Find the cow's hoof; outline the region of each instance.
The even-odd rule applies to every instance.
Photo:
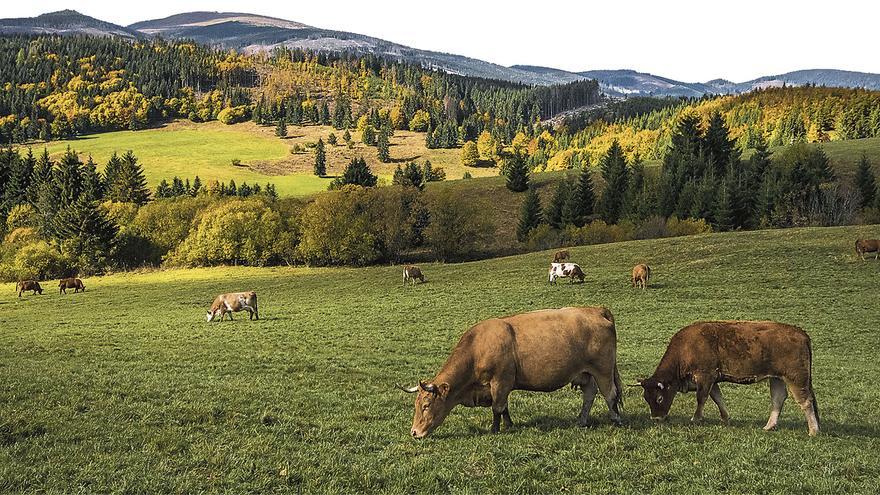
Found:
[[[763,430],[768,432],[777,430],[777,425],[765,425],[767,426],[763,427]]]
[[[578,419],[578,426],[582,427],[583,428],[593,428],[595,425],[595,423],[589,419]]]
[[[700,416],[700,417],[695,416],[691,418],[691,422],[695,424],[698,424],[703,422],[703,417]]]

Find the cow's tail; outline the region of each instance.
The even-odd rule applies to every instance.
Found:
[[[812,347],[811,342],[808,342],[808,352],[810,372],[810,378],[809,389],[812,401],[814,413],[815,413],[817,423],[821,423],[818,403],[813,387],[812,378],[813,380],[813,373],[812,362],[813,364]]]
[[[623,388],[621,379],[616,362],[615,363],[613,373],[613,383],[615,390],[615,398],[614,403],[618,413],[619,414],[622,410],[624,406],[623,392]]]

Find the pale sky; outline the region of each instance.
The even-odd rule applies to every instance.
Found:
[[[880,7],[873,1],[837,0],[833,2],[813,0],[701,0],[508,1],[454,0],[381,0],[345,2],[336,0],[307,1],[219,0],[174,1],[40,0],[18,1],[2,0],[0,17],[27,17],[66,8],[121,25],[195,10],[246,12],[297,21],[317,27],[360,33],[418,48],[459,54],[504,65],[523,64],[548,66],[572,71],[629,68],[688,82],[722,78],[739,82],[800,69],[829,68],[880,73],[877,30]]]

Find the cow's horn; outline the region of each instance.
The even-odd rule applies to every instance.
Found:
[[[396,388],[408,393],[414,393],[418,391],[419,387],[418,385],[410,387],[405,387],[398,384],[395,384]]]
[[[420,381],[419,386],[421,388],[427,392],[434,393],[438,392],[437,391],[437,387],[435,384],[431,383],[425,383]]]

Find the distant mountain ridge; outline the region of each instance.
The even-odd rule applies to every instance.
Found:
[[[132,39],[144,37],[144,35],[136,30],[99,20],[79,13],[73,10],[63,10],[44,14],[31,18],[12,18],[0,19],[0,34],[58,34],[62,35],[75,34],[81,34],[97,36],[117,36]]]
[[[418,49],[370,36],[315,27],[294,21],[248,13],[199,11],[177,14],[161,19],[143,21],[124,27],[87,16],[72,10],[64,10],[30,18],[0,19],[0,34],[80,34],[102,36],[118,36],[131,39],[159,36],[172,39],[190,39],[200,43],[250,52],[265,51],[281,46],[321,51],[341,51],[376,54],[456,74],[536,85],[563,84],[587,78],[598,80],[603,91],[611,96],[655,96],[698,97],[708,94],[726,94],[746,92],[756,88],[812,84],[834,87],[857,87],[880,91],[880,74],[828,69],[812,69],[767,76],[740,83],[717,79],[705,82],[689,83],[628,69],[572,72],[554,68],[529,65],[504,66],[464,56]]]

